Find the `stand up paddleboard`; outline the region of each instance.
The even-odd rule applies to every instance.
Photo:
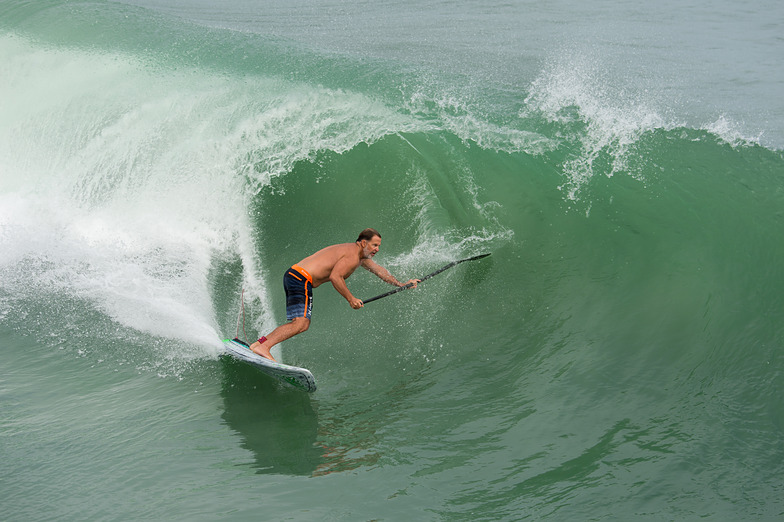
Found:
[[[248,345],[236,338],[231,340],[224,340],[224,345],[227,351],[233,356],[254,366],[267,374],[291,385],[298,389],[309,392],[314,392],[316,389],[315,379],[309,370],[302,368],[283,364],[272,361],[251,351]]]

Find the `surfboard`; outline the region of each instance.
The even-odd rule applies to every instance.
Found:
[[[231,355],[238,359],[248,363],[254,366],[266,374],[276,378],[298,389],[309,392],[314,392],[316,389],[315,379],[309,370],[272,361],[251,351],[248,345],[237,338],[229,340],[224,340],[223,342],[226,349]]]

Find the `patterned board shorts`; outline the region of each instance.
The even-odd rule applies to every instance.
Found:
[[[312,278],[308,272],[295,264],[291,268],[286,271],[283,280],[286,297],[286,316],[289,321],[297,317],[302,317],[311,318],[313,298]]]

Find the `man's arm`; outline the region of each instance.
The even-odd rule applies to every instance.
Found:
[[[369,271],[384,281],[394,286],[400,287],[412,284],[415,289],[419,281],[419,279],[412,279],[405,283],[399,282],[387,269],[376,263],[371,259],[364,259],[362,262],[362,266]]]
[[[330,281],[335,289],[347,300],[352,308],[357,309],[362,307],[363,305],[362,301],[352,295],[347,286],[345,280],[351,274],[356,267],[356,263],[352,266],[350,261],[345,258],[341,258],[333,268],[330,274]]]

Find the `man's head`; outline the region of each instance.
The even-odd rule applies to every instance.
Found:
[[[381,241],[381,235],[376,229],[368,228],[361,232],[357,240],[357,242],[362,249],[362,258],[371,258],[378,252]]]
[[[361,232],[356,242],[360,242],[364,240],[368,241],[372,240],[375,235],[381,238],[381,234],[376,230],[372,228],[367,228]]]

